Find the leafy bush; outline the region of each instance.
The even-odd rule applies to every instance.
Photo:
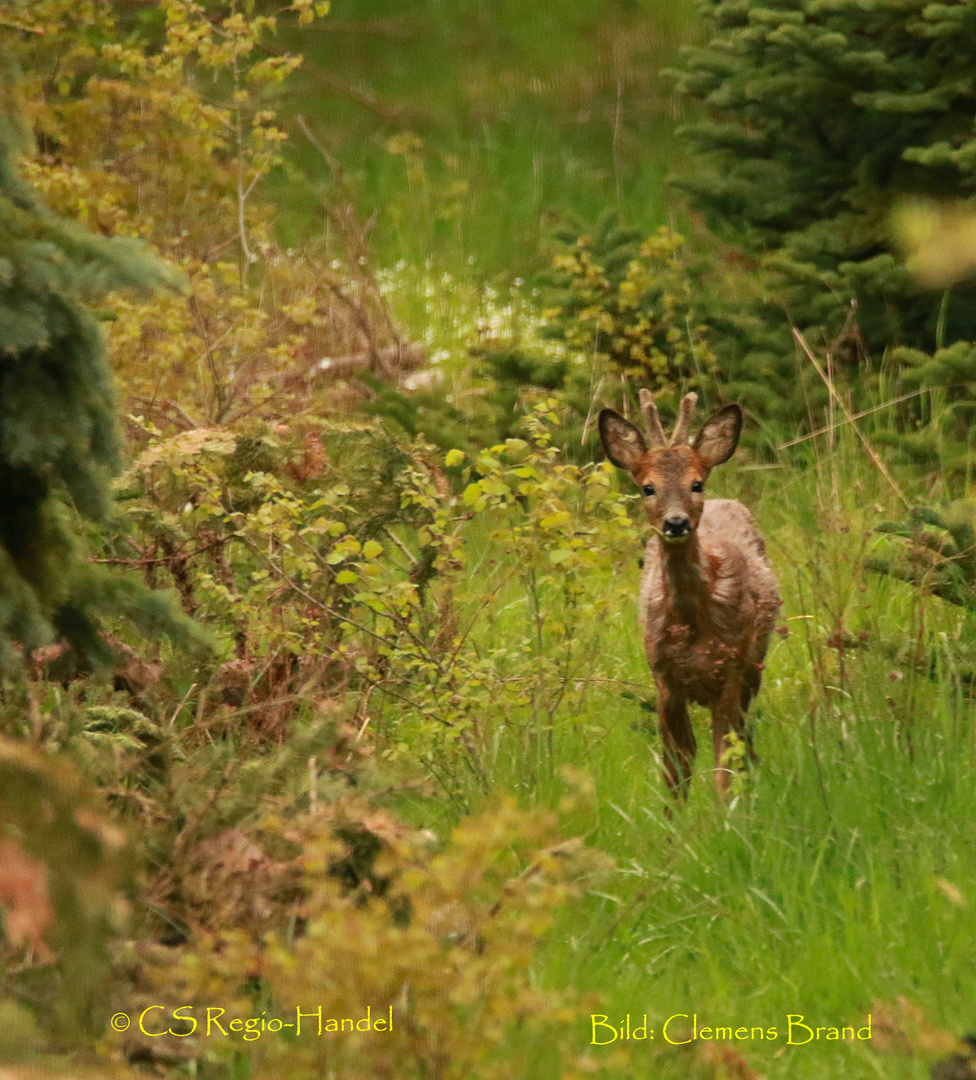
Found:
[[[316,421],[303,427],[202,430],[157,441],[139,456],[121,480],[121,498],[134,527],[111,558],[142,570],[150,584],[176,588],[186,612],[204,621],[213,634],[218,660],[206,710],[231,711],[261,740],[282,738],[310,686],[320,695],[343,690],[359,694],[363,718],[374,695],[391,703],[388,730],[381,711],[375,721],[387,753],[404,753],[437,769],[449,795],[464,795],[470,784],[487,789],[485,756],[494,742],[489,717],[500,713],[526,733],[551,730],[554,713],[586,686],[583,673],[598,651],[604,616],[625,601],[621,586],[595,595],[590,578],[634,557],[637,532],[612,484],[610,467],[565,463],[550,441],[558,421],[553,402],[543,402],[527,417],[529,439],[513,438],[468,458],[459,450],[449,452],[446,467],[466,486],[457,494],[432,449],[421,442],[401,448],[363,422]],[[470,529],[478,524],[489,532],[500,570],[486,594],[468,588]],[[524,622],[490,643],[490,605],[512,588],[527,602]]]
[[[677,382],[695,389],[714,372],[715,362],[696,308],[695,283],[682,236],[665,227],[649,238],[620,228],[611,214],[598,224],[592,236],[573,229],[556,233],[567,249],[554,257],[553,293],[545,335],[561,341],[574,353],[600,357],[600,382],[629,382],[655,390],[670,388]]]
[[[273,109],[275,92],[301,62],[299,55],[280,55],[272,40],[280,21],[304,24],[326,8],[300,0],[273,16],[241,10],[235,3],[204,6],[194,0],[168,0],[132,30],[120,26],[110,6],[46,0],[24,12],[25,32],[15,38],[39,152],[24,164],[26,175],[57,212],[111,235],[144,238],[186,276],[186,292],[157,295],[149,302],[114,295],[107,301],[111,362],[131,408],[165,426],[183,429],[255,414],[274,415],[302,409],[314,388],[339,399],[335,378],[361,367],[388,378],[409,351],[395,329],[370,272],[362,234],[342,207],[333,208],[333,228],[349,255],[340,269],[321,251],[286,252],[274,241],[272,206],[261,196],[268,173],[282,164],[281,147],[286,138]]]
[[[120,501],[133,526],[126,536],[114,540],[110,560],[141,571],[152,586],[175,588],[185,612],[209,626],[220,666],[212,704],[247,717],[249,729],[280,739],[307,683],[324,692],[344,686],[350,675],[338,650],[358,574],[349,568],[362,564],[374,569],[390,542],[391,525],[408,532],[430,521],[429,512],[403,504],[415,487],[412,473],[433,469],[426,449],[402,450],[364,421],[305,421],[301,426],[255,422],[237,428],[200,429],[167,438],[156,437],[118,481]],[[409,587],[423,589],[434,560],[420,549],[428,569],[414,574]]]
[[[551,774],[556,723],[570,722],[593,681],[606,677],[598,662],[608,621],[627,605],[628,590],[614,570],[633,560],[637,534],[605,464],[581,466],[565,461],[552,443],[551,427],[559,421],[552,401],[539,403],[527,419],[528,439],[511,438],[472,457],[469,463],[458,450],[447,454],[448,467],[463,466],[461,503],[415,472],[415,489],[406,499],[427,509],[433,520],[417,537],[432,548],[435,577],[426,591],[391,585],[385,575],[362,578],[353,600],[363,608],[360,623],[385,642],[374,659],[360,643],[359,674],[397,702],[396,743],[430,767],[448,794],[467,798],[471,789],[490,790],[503,729],[508,754],[521,755],[533,770]],[[465,584],[481,557],[459,527],[470,516],[489,530],[495,569],[489,589],[472,591]],[[507,595],[521,613],[500,627],[491,616],[491,608]]]
[[[349,800],[325,810],[262,823],[299,845],[302,891],[291,927],[269,932],[246,924],[200,933],[179,953],[143,966],[154,988],[145,1000],[182,1005],[183,1022],[173,1025],[177,1039],[141,1038],[138,1030],[118,1041],[131,1053],[140,1046],[192,1061],[248,1061],[252,1076],[434,1077],[507,1076],[526,1070],[525,1053],[532,1052],[553,1075],[575,1063],[580,1017],[578,1002],[533,985],[531,959],[557,908],[577,892],[573,881],[587,866],[581,841],[561,838],[553,811],[520,811],[510,800],[465,821],[431,852],[431,840]],[[384,885],[351,890],[335,867],[350,851],[334,833],[337,811],[379,836],[375,867]],[[262,882],[268,861],[252,843],[249,856],[252,881]],[[203,1018],[219,1002],[222,1038],[213,1029],[205,1039]],[[265,1027],[270,1019],[294,1025],[301,1012],[301,1031]],[[580,798],[570,793],[563,807],[568,811]]]

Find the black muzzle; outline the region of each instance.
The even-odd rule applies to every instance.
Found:
[[[665,519],[661,531],[664,539],[670,541],[674,541],[686,539],[691,535],[691,526],[690,519],[685,515],[675,515]]]

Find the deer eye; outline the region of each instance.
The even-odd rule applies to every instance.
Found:
[[[691,483],[691,491],[694,493],[702,493],[704,486],[703,481],[699,480],[696,480]]]
[[[642,487],[643,494],[648,497],[653,496],[657,493],[654,484],[647,484]]]

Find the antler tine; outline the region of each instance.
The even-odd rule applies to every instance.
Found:
[[[650,391],[642,388],[639,392],[639,399],[642,411],[649,431],[651,446],[655,448],[665,448],[668,444],[656,405]]]
[[[669,445],[676,446],[687,444],[692,419],[697,402],[697,393],[691,392],[684,396],[679,407],[679,415]]]

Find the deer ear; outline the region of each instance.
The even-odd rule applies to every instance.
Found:
[[[633,472],[647,452],[645,440],[637,428],[614,411],[609,409],[603,409],[600,414],[598,425],[602,442],[607,455],[615,465]]]
[[[708,467],[712,468],[727,461],[735,451],[739,440],[742,424],[742,413],[739,405],[730,405],[708,419],[693,442],[693,447],[701,456]]]

